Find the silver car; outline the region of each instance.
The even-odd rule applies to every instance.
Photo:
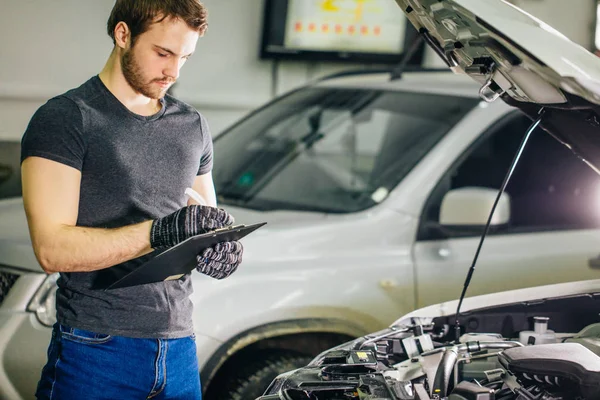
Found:
[[[194,322],[198,357],[206,400],[223,398],[233,400],[258,397],[278,373],[300,366],[327,348],[388,326],[395,318],[416,308],[455,298],[502,180],[529,123],[529,117],[501,102],[488,103],[477,96],[478,86],[469,79],[438,71],[407,72],[395,79],[386,71],[363,71],[320,79],[279,98],[248,116],[216,139],[214,178],[220,203],[242,223],[267,221],[269,225],[243,239],[246,248],[243,266],[230,278],[220,282],[194,273]],[[586,210],[597,203],[598,176],[549,135],[535,135],[535,153],[527,154],[500,204],[479,267],[488,272],[476,276],[470,294],[481,294],[536,285],[587,279],[596,274],[593,261],[600,252],[600,218],[592,219]],[[55,276],[43,275],[32,252],[20,198],[0,202],[0,271],[4,283],[0,308],[0,397],[15,399],[32,397],[43,361],[54,317]],[[18,184],[18,144],[0,163],[9,166],[2,187]],[[562,180],[560,170],[569,170],[576,179]]]

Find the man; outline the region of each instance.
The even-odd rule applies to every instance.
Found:
[[[198,39],[206,29],[206,10],[198,0],[117,0],[108,22],[108,32],[114,42],[114,48],[103,70],[79,87],[48,101],[34,115],[22,139],[22,174],[24,203],[35,255],[47,273],[59,272],[57,299],[57,320],[36,397],[47,399],[111,399],[166,398],[198,399],[201,394],[189,299],[192,289],[189,273],[182,279],[106,291],[98,289],[147,261],[159,251],[170,247],[191,236],[233,223],[233,217],[217,207],[212,178],[212,144],[206,121],[195,109],[165,94],[177,78],[181,67],[194,51]],[[229,276],[241,262],[242,248],[238,242],[227,242],[206,250],[197,258],[199,272],[220,279]],[[208,202],[207,207],[185,202],[184,190],[191,186]]]

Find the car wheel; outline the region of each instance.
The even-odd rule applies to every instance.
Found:
[[[302,367],[307,365],[313,358],[302,354],[286,352],[274,352],[266,354],[258,353],[256,359],[245,366],[235,376],[231,378],[228,388],[223,399],[234,400],[254,400],[263,394],[275,377],[282,373]]]

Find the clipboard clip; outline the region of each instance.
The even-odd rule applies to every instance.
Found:
[[[211,232],[212,233],[218,233],[235,229],[241,228],[245,228],[247,226],[243,224],[240,225],[230,226],[229,226],[217,229]]]

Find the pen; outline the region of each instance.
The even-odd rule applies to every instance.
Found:
[[[197,192],[194,189],[190,188],[186,188],[184,194],[195,201],[199,204],[201,205],[205,205],[207,204],[204,198]]]

